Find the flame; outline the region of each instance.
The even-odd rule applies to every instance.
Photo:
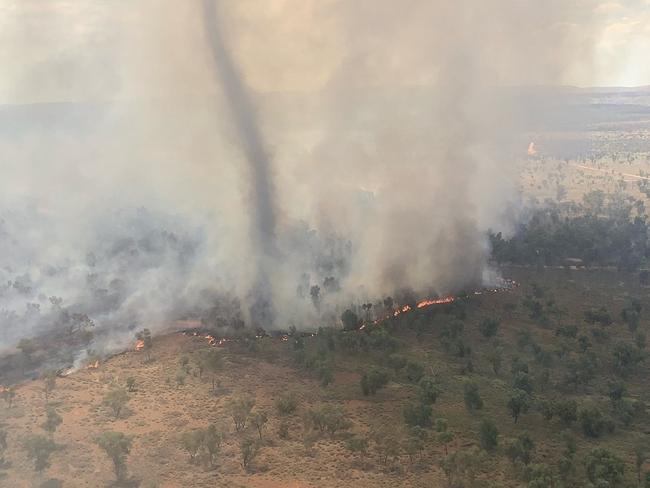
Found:
[[[136,351],[140,351],[144,349],[145,345],[144,341],[143,340],[139,340],[136,342],[135,349]]]
[[[408,305],[404,305],[403,307],[399,308],[393,312],[393,315],[396,316],[400,315],[401,313],[405,313],[411,310],[411,307]]]
[[[430,299],[424,300],[418,303],[417,306],[418,309],[426,307],[433,305],[445,304],[454,302],[456,298],[452,296],[448,296],[446,297],[435,299]]]
[[[98,369],[100,364],[99,360],[94,361],[96,362],[89,363],[86,367],[86,369]]]
[[[535,143],[534,142],[530,142],[527,152],[528,156],[534,156],[538,154]]]
[[[5,386],[0,385],[0,394],[5,392],[9,390],[10,389],[3,387]]]

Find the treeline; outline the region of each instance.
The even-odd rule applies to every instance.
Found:
[[[614,266],[622,270],[634,270],[647,264],[650,260],[649,225],[645,212],[644,202],[619,193],[609,195],[597,189],[585,195],[582,203],[567,202],[559,203],[549,202],[542,208],[535,209],[524,224],[519,225],[511,237],[504,237],[501,232],[489,234],[493,259],[499,263],[554,266],[572,264],[591,266]]]

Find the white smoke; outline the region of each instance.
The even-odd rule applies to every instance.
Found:
[[[248,321],[261,261],[265,263],[276,327],[312,327],[333,321],[343,306],[355,300],[374,300],[408,287],[421,294],[448,293],[481,283],[487,268],[486,230],[502,223],[514,196],[514,143],[522,106],[507,95],[506,85],[563,83],[567,70],[588,69],[595,35],[586,18],[593,1],[498,0],[494,2],[410,0],[307,0],[219,2],[219,32],[244,90],[253,97],[249,123],[268,143],[268,180],[274,199],[260,199],[242,146],[241,129],[231,111],[233,93],[225,84],[207,33],[202,1],[142,0],[98,6],[84,34],[84,56],[75,58],[74,33],[58,28],[53,36],[76,67],[68,84],[60,52],[38,62],[37,79],[29,69],[16,78],[16,101],[25,99],[25,85],[52,93],[65,93],[77,104],[4,107],[0,124],[0,149],[3,155],[0,209],[0,275],[1,343],[8,344],[60,322],[60,310],[49,297],[61,297],[64,311],[88,315],[103,331],[121,331],[102,340],[113,342],[132,336],[133,327],[163,328],[177,318],[214,313]],[[266,261],[251,229],[261,210],[271,212],[277,240],[274,259]],[[15,57],[30,55],[26,44],[16,43]],[[321,287],[317,298],[309,295],[313,285]],[[30,0],[19,8],[34,9],[37,4]],[[586,26],[575,27],[580,16]]]

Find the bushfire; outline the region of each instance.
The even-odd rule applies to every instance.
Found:
[[[142,340],[137,340],[135,347],[136,352],[137,351],[140,351],[144,349],[145,345],[144,341]]]

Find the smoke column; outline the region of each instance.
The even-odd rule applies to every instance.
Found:
[[[272,319],[272,310],[269,288],[269,277],[266,267],[269,260],[276,252],[275,240],[276,224],[276,215],[270,171],[270,162],[267,155],[262,135],[257,123],[251,99],[223,38],[218,18],[218,11],[215,0],[202,0],[204,23],[210,52],[218,79],[226,97],[247,160],[250,166],[250,177],[251,227],[250,232],[253,250],[258,260],[256,283],[254,283],[253,296],[254,303],[251,312],[253,322]]]
[[[145,327],[160,332],[180,318],[204,319],[220,327],[245,324],[276,328],[338,326],[342,310],[410,290],[423,298],[464,290],[491,280],[487,231],[516,223],[510,210],[519,206],[517,158],[527,156],[523,120],[540,118],[527,94],[508,87],[577,83],[574,73],[589,69],[592,48],[598,44],[604,20],[598,16],[600,0],[455,0],[219,0],[139,0],[135,2],[44,2],[40,0],[8,0],[13,6],[0,15],[0,55],[4,71],[0,84],[0,347],[13,347],[19,339],[76,326],[75,317],[87,315],[94,322],[93,350],[116,349],[133,340],[133,330]],[[273,148],[272,168],[265,149]]]

